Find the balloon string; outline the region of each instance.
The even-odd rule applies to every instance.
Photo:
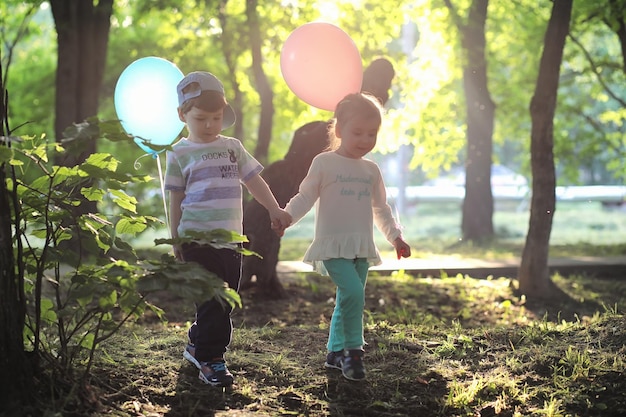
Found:
[[[165,216],[168,232],[171,238],[171,232],[168,213],[166,198],[165,193],[163,174],[161,166],[161,161],[158,154],[154,154],[155,159],[156,157],[159,176],[161,192],[162,197]]]
[[[141,167],[141,162],[140,164],[139,160],[144,157],[149,156],[149,154],[145,154],[136,159],[133,165],[136,170],[140,169]]]

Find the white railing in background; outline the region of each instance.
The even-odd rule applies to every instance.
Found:
[[[598,185],[594,186],[556,186],[556,201],[583,202],[597,201],[606,204],[622,204],[626,202],[626,186],[607,186]],[[405,189],[405,197],[407,202],[413,204],[421,202],[461,202],[465,195],[465,186],[442,185],[440,186],[410,186]],[[495,201],[506,201],[521,202],[530,201],[530,189],[526,186],[504,186],[500,185],[492,187],[493,196]],[[398,195],[398,189],[394,187],[387,187],[388,200],[394,201]]]

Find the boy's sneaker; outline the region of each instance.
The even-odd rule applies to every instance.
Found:
[[[206,384],[219,387],[228,387],[232,385],[234,381],[233,375],[229,371],[224,360],[222,359],[217,359],[210,362],[201,362],[200,365],[199,379]]]
[[[344,351],[342,350],[340,351],[332,351],[328,352],[324,365],[326,368],[342,370],[342,364],[344,355]]]
[[[346,351],[346,352],[343,358],[342,365],[342,373],[345,378],[349,380],[355,381],[359,381],[365,379],[365,370],[363,360],[364,351],[360,349],[354,349]]]
[[[200,369],[201,365],[199,361],[195,358],[195,345],[190,342],[189,341],[183,352],[183,358],[193,364],[196,368]]]

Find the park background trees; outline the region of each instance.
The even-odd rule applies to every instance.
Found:
[[[395,151],[411,149],[411,159],[399,158],[400,168],[387,177],[392,184],[413,185],[455,166],[464,167],[466,180],[460,235],[464,241],[479,242],[494,239],[493,212],[489,165],[501,163],[531,176],[531,91],[535,90],[545,30],[551,11],[548,3],[475,0],[402,2],[392,5],[366,1],[348,4],[319,1],[284,3],[248,1],[121,2],[102,1],[85,4],[59,0],[50,2],[8,2],[3,5],[6,26],[3,33],[12,63],[5,85],[12,96],[9,123],[21,135],[44,135],[61,140],[64,128],[94,114],[106,119],[116,118],[112,97],[120,71],[137,58],[154,55],[173,61],[185,72],[205,67],[224,80],[239,118],[232,133],[243,140],[265,164],[281,158],[295,129],[308,121],[329,119],[331,113],[308,106],[291,93],[282,80],[278,63],[281,45],[294,27],[318,19],[333,22],[348,32],[360,50],[365,64],[381,55],[391,59],[397,72],[387,117],[379,146],[381,160],[395,159]],[[606,0],[601,2],[579,1],[574,5],[570,39],[564,46],[564,58],[557,97],[553,141],[556,184],[622,183],[625,173],[621,162],[624,152],[624,1]],[[97,144],[95,139],[89,142],[82,158],[101,146],[128,166],[145,155],[131,144]],[[160,211],[154,183],[129,185],[133,193],[146,197],[146,211]],[[402,29],[414,24],[416,37],[408,43]],[[146,161],[138,168],[157,177],[156,167]]]
[[[144,56],[160,56],[174,62],[185,72],[201,67],[209,68],[225,81],[241,120],[231,133],[247,142],[261,160],[268,162],[281,158],[295,129],[308,121],[329,118],[331,113],[312,108],[296,98],[282,80],[278,60],[281,45],[292,30],[302,23],[318,19],[334,22],[348,32],[360,49],[365,65],[381,54],[391,58],[398,69],[384,139],[380,144],[380,154],[391,154],[402,144],[410,144],[413,152],[409,165],[408,184],[416,184],[454,165],[463,166],[466,160],[466,116],[462,69],[465,60],[457,16],[468,16],[472,1],[452,1],[456,15],[441,1],[402,2],[386,5],[365,2],[349,4],[302,2],[277,5],[272,3],[196,1],[157,2],[113,2],[109,44],[97,114],[105,118],[115,118],[112,97],[117,79],[124,68],[134,60]],[[619,182],[623,175],[615,162],[623,147],[615,138],[619,136],[620,82],[623,75],[618,13],[620,1],[600,2],[579,1],[574,6],[573,34],[578,43],[567,42],[564,53],[566,62],[561,88],[555,145],[560,184]],[[492,161],[518,169],[528,176],[530,171],[529,146],[530,117],[528,107],[536,79],[543,35],[550,10],[549,4],[522,1],[513,4],[491,0],[486,9],[485,38],[486,80],[495,106]],[[56,34],[51,9],[41,2],[43,9],[31,21],[30,37],[23,38],[17,46],[8,83],[9,91],[25,91],[13,98],[12,122],[31,121],[20,134],[53,134],[55,89],[50,75],[55,74]],[[261,97],[255,74],[263,69],[273,94],[273,110],[270,141],[259,139]],[[403,49],[402,26],[410,22],[416,24],[419,38],[410,55]],[[253,63],[252,40],[258,36],[263,60],[259,65]],[[258,35],[251,36],[247,23],[255,13],[259,19]],[[12,20],[7,19],[7,35],[19,22],[19,13],[8,13]],[[599,143],[610,135],[612,144],[598,152]],[[136,158],[141,155],[141,150],[131,149],[120,152]],[[11,1],[4,7],[26,3]]]

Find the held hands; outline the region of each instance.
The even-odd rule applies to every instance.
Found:
[[[283,209],[279,209],[271,214],[270,212],[271,222],[271,227],[278,236],[281,237],[284,235],[284,230],[291,225],[292,219],[291,215]]]
[[[393,245],[396,251],[398,261],[402,257],[406,258],[410,257],[411,253],[411,249],[409,245],[401,238],[403,237],[399,237],[394,240]]]

